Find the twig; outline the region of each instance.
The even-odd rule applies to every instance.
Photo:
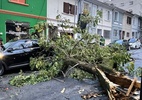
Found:
[[[64,83],[66,81],[62,80],[61,80],[57,78],[52,78],[60,82]]]
[[[68,73],[68,72],[80,64],[78,63],[76,64],[72,67],[67,70],[65,74],[62,70],[62,72],[63,76],[66,77]]]

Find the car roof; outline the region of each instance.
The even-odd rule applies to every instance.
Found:
[[[132,43],[136,41],[136,39],[134,38],[132,38],[128,40],[130,41],[128,42]]]
[[[13,42],[26,41],[33,41],[38,42],[38,40],[36,39],[21,39],[17,40],[10,41],[8,42]]]

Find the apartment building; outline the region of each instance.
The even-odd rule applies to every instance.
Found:
[[[112,20],[112,30],[111,34],[112,32],[111,37],[111,41],[118,40],[119,39],[123,39],[123,34],[122,36],[123,29],[122,31],[123,27],[123,19],[125,12],[124,10],[117,8],[119,7],[112,6],[113,8],[112,13],[113,11],[112,17],[113,15]]]
[[[133,16],[131,20],[132,22],[131,27],[132,27],[131,31],[132,29],[132,33],[130,33],[130,37],[134,37],[138,38],[142,36],[142,23],[141,25],[142,21],[142,17],[141,19],[142,15],[142,10],[141,12],[142,6],[142,0],[98,0],[104,3],[107,3],[111,5],[115,6],[128,12],[132,14],[133,14]],[[125,35],[127,34],[126,38],[128,36],[129,32],[125,34]],[[125,18],[126,20],[128,19],[126,18]],[[129,17],[128,20],[130,20]],[[127,22],[126,25],[127,27]],[[122,33],[124,34],[124,32]]]
[[[140,37],[141,29],[139,27],[140,25],[139,20],[139,16],[135,14],[134,14],[132,18],[132,36],[130,37],[139,38]]]
[[[140,16],[142,16],[142,10],[141,12],[142,6],[142,0],[100,0],[107,3],[112,4],[115,6],[125,10],[134,14],[136,14]]]
[[[48,21],[46,22],[50,25],[51,23],[56,29],[58,33],[58,35],[61,35],[65,33],[65,32],[72,36],[73,37],[72,31],[72,27],[76,25],[77,21],[77,1],[79,0],[48,0],[47,5],[48,3],[47,15]],[[65,24],[70,26],[70,28],[64,28],[64,26],[62,26],[66,23],[62,22],[66,20],[69,20],[70,23],[67,23]],[[52,34],[49,30],[49,35],[47,36],[52,37],[53,33]],[[57,19],[57,16],[61,18]]]
[[[112,10],[113,8],[107,4],[101,2],[96,0],[80,0],[78,8],[79,9],[79,13],[82,13],[84,9],[87,9],[89,11],[90,15],[95,17],[97,13],[97,9],[98,10],[102,12],[102,17],[99,22],[98,25],[94,26],[90,24],[88,25],[89,33],[94,34],[98,34],[102,36],[104,36],[105,40],[106,40],[105,43],[106,45],[110,43],[111,42],[111,38],[112,22]]]

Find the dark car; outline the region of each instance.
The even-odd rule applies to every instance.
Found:
[[[109,44],[110,48],[113,44],[117,44],[122,46],[126,48],[126,50],[130,50],[130,47],[129,42],[130,41],[126,40],[120,39],[122,40],[116,40]]]
[[[4,45],[5,50],[1,51],[0,54],[0,74],[1,76],[4,72],[6,70],[17,67],[28,65],[30,60],[30,57],[32,57],[36,56],[41,49],[40,48],[38,44],[37,40],[34,40],[27,39],[23,40],[19,40],[10,42],[8,42],[5,44]]]

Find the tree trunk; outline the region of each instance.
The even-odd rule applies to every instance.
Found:
[[[113,72],[113,74],[105,72],[106,71],[102,71],[99,67],[96,66],[98,65],[93,64],[95,65],[91,64],[88,64],[84,62],[78,61],[75,59],[68,59],[64,61],[64,65],[67,67],[65,67],[66,69],[69,65],[71,66],[75,66],[73,65],[79,64],[76,67],[80,69],[88,72],[98,77],[99,80],[101,85],[106,91],[108,95],[110,100],[115,100],[119,97],[120,99],[120,94],[121,94],[123,93],[118,94],[117,91],[119,90],[116,90],[118,87],[119,86],[127,88],[129,88],[129,87],[133,81],[133,80],[129,78],[126,76],[121,76],[121,74],[117,75],[119,74],[115,72]],[[140,84],[141,86],[140,82],[136,81],[133,85],[135,88],[140,89]],[[125,97],[126,95],[124,94],[123,96]]]

